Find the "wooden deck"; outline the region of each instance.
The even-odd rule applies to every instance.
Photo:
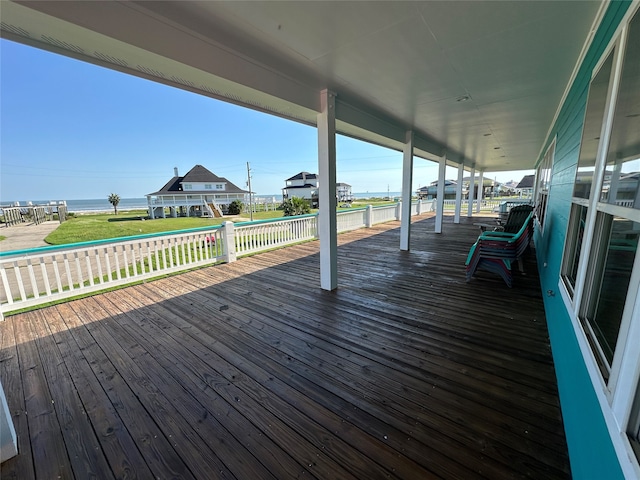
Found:
[[[8,318],[0,327],[0,374],[19,437],[20,455],[2,464],[1,479],[93,478],[301,479],[568,478],[570,474],[543,308],[534,260],[529,258],[525,276],[515,274],[513,290],[489,272],[465,284],[464,260],[479,230],[470,223],[455,225],[445,216],[444,235],[433,234],[433,218],[414,222],[411,252],[399,252],[399,224],[395,222],[339,236],[339,290],[330,293],[319,289],[318,242],[308,243]]]

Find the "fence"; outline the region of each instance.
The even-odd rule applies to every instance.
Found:
[[[220,227],[209,227],[205,229],[186,230],[169,234],[145,235],[124,239],[108,240],[56,247],[44,247],[22,251],[4,252],[0,255],[0,277],[3,287],[0,297],[0,312],[5,312],[139,281],[153,277],[223,260],[224,250]]]
[[[480,211],[485,212],[499,212],[504,205],[519,204],[527,204],[531,202],[531,198],[515,198],[507,200],[502,198],[500,199],[485,199],[481,200]],[[444,199],[444,211],[453,211],[455,208],[456,200],[448,200]],[[463,213],[467,211],[469,203],[469,200],[461,200],[461,210]],[[476,211],[477,205],[477,200],[472,200],[473,207],[473,211]]]
[[[317,214],[240,223],[225,222],[222,226],[208,227],[161,234],[153,234],[52,247],[44,247],[20,251],[0,252],[0,278],[2,285],[0,293],[0,314],[50,302],[98,291],[200,266],[222,261],[231,262],[235,258],[318,238]],[[388,206],[360,208],[337,213],[337,228],[340,233],[398,219],[402,208],[400,203]],[[432,210],[430,203],[419,202],[412,206],[412,215]]]

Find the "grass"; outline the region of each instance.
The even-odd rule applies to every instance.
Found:
[[[146,234],[217,225],[221,224],[224,219],[215,219],[191,217],[169,218],[165,219],[145,220],[146,212],[142,211],[140,215],[132,215],[133,211],[118,215],[110,214],[96,214],[80,215],[66,221],[45,238],[46,242],[53,245],[62,245],[72,243]]]
[[[6,236],[0,235],[0,241],[2,241],[6,239]]]
[[[59,245],[152,233],[166,232],[185,229],[218,225],[225,221],[245,222],[250,220],[250,214],[246,212],[231,218],[209,218],[187,217],[148,220],[146,210],[121,212],[117,215],[112,213],[88,214],[76,215],[63,223],[45,238],[46,242],[52,245]],[[372,205],[376,206],[394,204],[395,202],[382,199],[372,199],[352,203],[352,209]],[[253,220],[262,220],[283,217],[283,210],[259,212],[253,214]],[[349,211],[351,208],[339,208],[338,211]],[[312,209],[310,213],[316,213],[318,209]],[[0,236],[0,241],[5,238]]]

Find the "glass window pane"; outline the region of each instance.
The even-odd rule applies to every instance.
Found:
[[[636,14],[630,25],[629,34],[623,61],[623,66],[618,96],[616,103],[612,131],[607,156],[607,165],[600,200],[606,202],[632,208],[640,209],[640,59],[640,12]]]
[[[575,203],[572,207],[570,223],[570,229],[567,238],[567,249],[565,254],[566,262],[563,272],[564,277],[569,286],[570,293],[573,297],[573,292],[575,288],[583,239],[584,235],[587,212],[587,207]]]
[[[601,362],[606,377],[612,362],[620,327],[632,270],[640,234],[640,223],[599,212],[591,258],[593,262],[590,266],[589,278],[593,279],[586,293],[584,315],[583,320],[597,356]]]
[[[590,87],[582,138],[581,147],[574,187],[573,197],[589,198],[594,174],[596,159],[605,109],[613,62],[614,51],[612,51],[596,76],[591,82]]]

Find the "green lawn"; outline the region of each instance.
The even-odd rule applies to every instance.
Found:
[[[88,241],[178,230],[222,224],[223,219],[214,219],[191,217],[170,218],[164,219],[144,220],[146,213],[142,211],[140,215],[132,215],[133,212],[126,212],[118,215],[108,214],[78,215],[66,221],[45,238],[46,242],[53,245],[58,245]]]
[[[61,245],[89,241],[171,231],[215,225],[220,225],[223,221],[230,220],[236,222],[243,222],[250,221],[250,214],[246,212],[231,218],[216,219],[188,217],[171,218],[148,220],[146,210],[122,212],[117,215],[110,213],[78,215],[71,217],[45,238],[46,242],[52,245]],[[395,203],[379,199],[372,199],[372,201],[354,202],[351,208],[339,208],[339,212],[370,205],[383,205]],[[283,217],[283,210],[253,213],[253,220],[262,220]],[[316,213],[318,209],[312,209],[310,213]]]

